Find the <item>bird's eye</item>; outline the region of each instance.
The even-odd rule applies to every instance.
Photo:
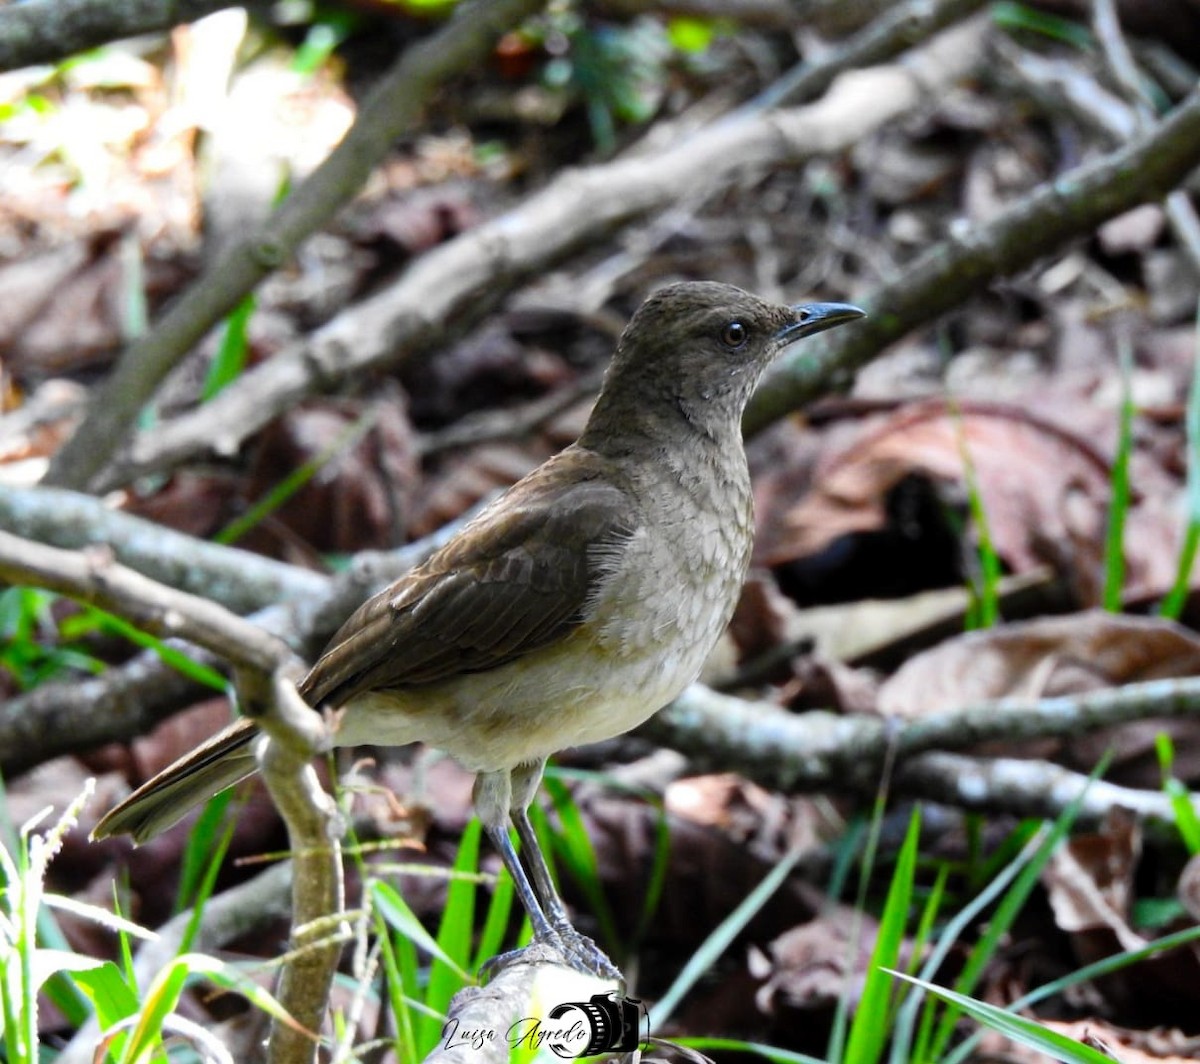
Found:
[[[727,323],[723,328],[721,334],[721,342],[730,349],[738,349],[746,343],[749,334],[747,328],[741,321],[734,320]]]

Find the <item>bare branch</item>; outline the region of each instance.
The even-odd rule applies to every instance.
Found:
[[[164,638],[184,638],[246,669],[269,673],[291,660],[291,651],[282,641],[210,600],[181,592],[150,579],[114,561],[105,547],[79,551],[64,551],[0,532],[0,578],[10,583],[40,586],[121,615],[145,630]]]
[[[304,239],[328,221],[362,186],[376,164],[387,154],[397,137],[414,125],[431,93],[445,80],[483,62],[498,35],[541,7],[537,0],[479,0],[461,6],[451,23],[432,37],[406,50],[363,104],[358,118],[342,142],[249,238],[236,244],[204,273],[145,336],[127,348],[113,372],[91,399],[83,424],[53,458],[46,484],[87,489],[132,429],[139,411],[169,372],[202,337],[269,273],[287,261]]]
[[[866,136],[938,96],[973,70],[982,55],[984,25],[973,22],[943,33],[898,64],[844,74],[818,103],[806,107],[727,119],[657,150],[646,150],[608,164],[567,172],[511,211],[432,250],[412,264],[400,280],[248,372],[201,409],[186,413],[136,438],[127,457],[95,481],[96,490],[108,490],[150,472],[167,470],[199,455],[234,452],[243,440],[304,396],[334,386],[367,369],[400,362],[414,352],[436,346],[474,324],[521,280],[546,269],[585,243],[677,201],[681,187],[698,196],[704,187],[720,187],[743,175],[845,150]]]
[[[1093,26],[1101,46],[1101,51],[1112,77],[1135,114],[1139,131],[1146,132],[1153,126],[1155,119],[1154,108],[1146,92],[1143,79],[1121,29],[1115,0],[1093,0]],[[1196,276],[1200,279],[1200,221],[1188,195],[1180,189],[1165,197],[1165,212],[1179,242],[1190,260]]]
[[[246,2],[236,3],[231,0],[28,0],[28,2],[0,6],[0,72],[37,64],[55,62],[82,51],[126,37],[162,31],[231,6],[247,6]]]
[[[1104,157],[1046,183],[981,226],[952,233],[908,264],[899,275],[858,301],[870,315],[856,329],[815,339],[798,354],[784,357],[759,388],[743,423],[750,435],[829,390],[878,355],[889,344],[955,306],[996,279],[1025,269],[1069,240],[1092,231],[1098,224],[1139,204],[1161,198],[1200,164],[1200,92],[1198,88],[1146,135]]]
[[[0,530],[59,548],[76,549],[100,544],[110,548],[119,562],[164,584],[214,600],[238,614],[246,614],[281,601],[320,594],[327,586],[326,576],[237,548],[211,543],[122,512],[89,495],[60,489],[0,487]]]
[[[887,61],[983,7],[983,0],[908,0],[885,10],[863,29],[816,62],[801,62],[738,111],[748,112],[795,104],[816,97],[827,89],[835,77],[844,72]]]
[[[199,685],[163,663],[154,652],[146,652],[125,664],[107,669],[101,677],[41,684],[27,694],[0,702],[0,772],[11,774],[24,771],[52,757],[94,747],[110,741],[128,741],[147,732],[177,710],[195,701],[203,692]],[[305,656],[315,653],[366,596],[420,562],[456,532],[473,514],[469,513],[430,536],[392,552],[361,552],[346,571],[331,579],[315,573],[321,587],[253,614],[252,623],[279,637]],[[197,561],[196,580],[203,587],[205,553],[186,535],[181,545],[171,538],[144,538],[138,560],[149,572],[162,567],[173,572],[172,552],[192,550]],[[222,661],[202,650],[190,649],[192,658],[219,668]],[[48,514],[44,530],[51,539],[56,533]],[[218,553],[218,583],[227,558]],[[118,521],[111,531],[122,529]]]
[[[895,790],[910,797],[922,798],[960,809],[1048,819],[1058,818],[1073,802],[1080,801],[1077,824],[1098,826],[1115,807],[1127,809],[1141,817],[1172,824],[1177,816],[1169,796],[1159,790],[1137,790],[1097,780],[1049,762],[1008,758],[980,758],[948,753],[926,753],[898,765],[895,776]],[[1193,808],[1200,814],[1200,798],[1192,797]]]
[[[738,772],[773,789],[809,791],[828,788],[873,794],[890,751],[899,767],[931,751],[961,751],[989,741],[1013,741],[1054,736],[1063,737],[1136,720],[1176,717],[1200,712],[1200,678],[1158,680],[1084,694],[1035,700],[1005,699],[965,706],[908,721],[817,712],[794,715],[770,704],[733,698],[694,684],[670,706],[639,728],[638,734],[684,753],[698,765]]]

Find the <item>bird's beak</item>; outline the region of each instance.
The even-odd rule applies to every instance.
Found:
[[[775,334],[775,339],[781,349],[800,339],[866,316],[863,310],[853,305],[838,303],[810,303],[795,305],[790,308],[794,316],[794,321],[786,325]]]

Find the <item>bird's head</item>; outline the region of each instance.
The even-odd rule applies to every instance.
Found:
[[[623,333],[591,421],[609,431],[638,427],[682,419],[707,436],[734,431],[763,371],[783,349],[803,338],[864,316],[860,308],[840,303],[812,303],[789,306],[768,302],[733,286],[714,282],[686,282],[670,285],[653,294],[635,314]]]

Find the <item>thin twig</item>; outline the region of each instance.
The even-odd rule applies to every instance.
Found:
[[[1144,133],[1153,127],[1156,117],[1153,102],[1147,94],[1144,81],[1122,31],[1114,0],[1093,0],[1093,26],[1101,47],[1101,53],[1114,81],[1133,110],[1139,131]],[[1182,248],[1190,260],[1195,276],[1200,280],[1200,219],[1187,194],[1178,189],[1166,197],[1164,208],[1169,222]]]

